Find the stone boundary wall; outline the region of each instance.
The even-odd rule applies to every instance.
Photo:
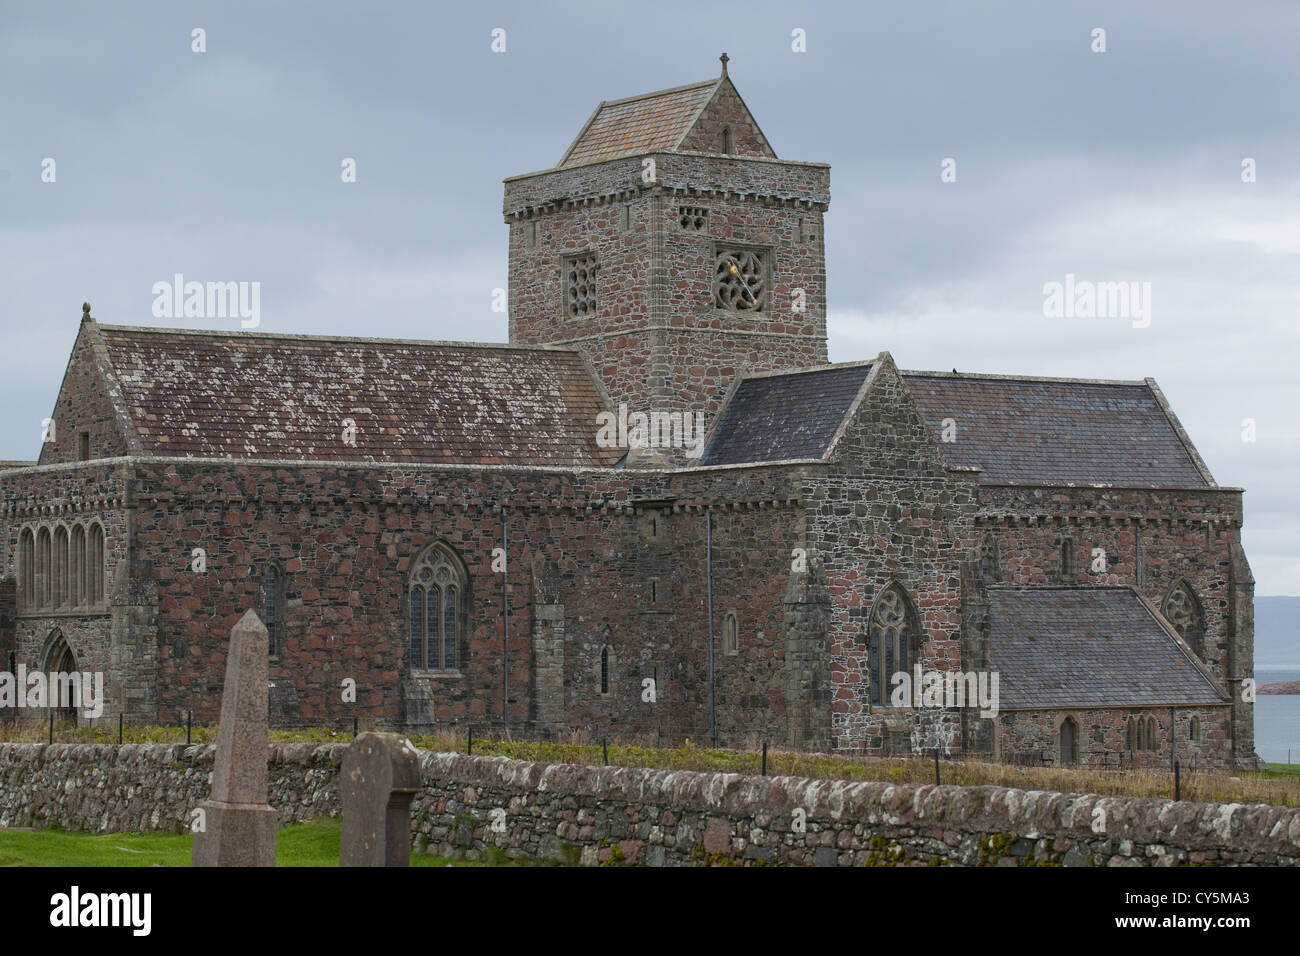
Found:
[[[541,764],[496,757],[420,752],[424,788],[411,807],[416,841],[436,852],[480,857],[492,846],[511,856],[536,856],[581,863],[670,865],[758,863],[833,866],[912,864],[1119,866],[1199,864],[1294,865],[1300,857],[1300,808],[1226,805],[979,787],[901,785],[624,768]],[[0,744],[0,827],[55,827],[96,831],[145,830],[181,831],[189,825],[191,810],[208,797],[214,749],[212,745],[69,745]],[[286,823],[339,813],[338,772],[346,744],[271,745],[270,801]]]

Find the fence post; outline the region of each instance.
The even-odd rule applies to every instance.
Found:
[[[49,734],[48,741],[51,745],[53,742],[54,716],[53,710],[51,707],[49,715]]]
[[[606,738],[602,738],[602,750],[603,762],[605,766],[608,766],[608,761],[607,742]]]
[[[354,714],[353,721],[353,734],[355,740],[358,735],[358,717]]]
[[[472,748],[473,738],[472,734],[473,730],[472,724],[469,724],[467,732],[467,755],[472,755]]]
[[[186,744],[191,746],[192,740],[191,732],[192,720],[192,711],[187,710],[186,725]]]
[[[1174,770],[1175,792],[1174,797],[1175,801],[1179,801],[1181,799],[1180,792],[1180,763],[1175,759]]]
[[[766,777],[768,743],[765,739],[762,746],[762,754],[761,775]]]
[[[120,711],[119,716],[119,745],[123,744],[123,736],[124,716]]]
[[[937,746],[934,750],[935,777],[936,785],[941,785],[939,757],[939,750]]]

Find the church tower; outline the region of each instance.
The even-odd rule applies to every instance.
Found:
[[[632,410],[703,412],[710,427],[730,384],[741,371],[804,367],[827,362],[823,217],[829,205],[829,165],[779,160],[728,76],[723,53],[721,75],[709,81],[599,104],[555,168],[505,180],[504,217],[509,227],[509,325],[511,343],[564,345],[584,349],[615,403],[626,402]]]

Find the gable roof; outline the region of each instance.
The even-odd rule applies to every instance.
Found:
[[[1106,706],[1115,707],[1226,703],[1226,699],[1166,622],[1162,621],[1132,588],[990,588],[990,668],[999,674],[999,703],[1001,708]]]
[[[472,464],[516,464],[605,467],[614,465],[624,452],[596,446],[596,417],[608,404],[580,354],[572,350],[396,340],[99,326],[112,372],[144,454],[158,456]],[[354,443],[345,442],[345,419],[355,423]]]
[[[735,103],[744,114],[758,143],[770,159],[776,156],[724,69],[720,76],[707,81],[600,103],[558,163],[559,168],[649,152],[679,150],[712,102],[725,92],[734,96]]]
[[[983,483],[1112,485],[1128,487],[1214,487],[1214,482],[1152,382],[1111,382],[919,372],[903,372],[904,379],[928,425],[942,437],[944,419],[954,420],[957,440],[939,443],[950,467],[979,467]]]
[[[872,368],[869,362],[804,371],[748,377],[739,382],[716,423],[699,462],[700,466],[766,462],[801,459],[822,459]]]

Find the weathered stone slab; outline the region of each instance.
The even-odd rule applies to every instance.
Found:
[[[367,732],[358,736],[344,754],[340,777],[340,791],[343,814],[340,866],[409,866],[411,832],[409,804],[422,787],[418,753],[406,739],[397,735]]]

